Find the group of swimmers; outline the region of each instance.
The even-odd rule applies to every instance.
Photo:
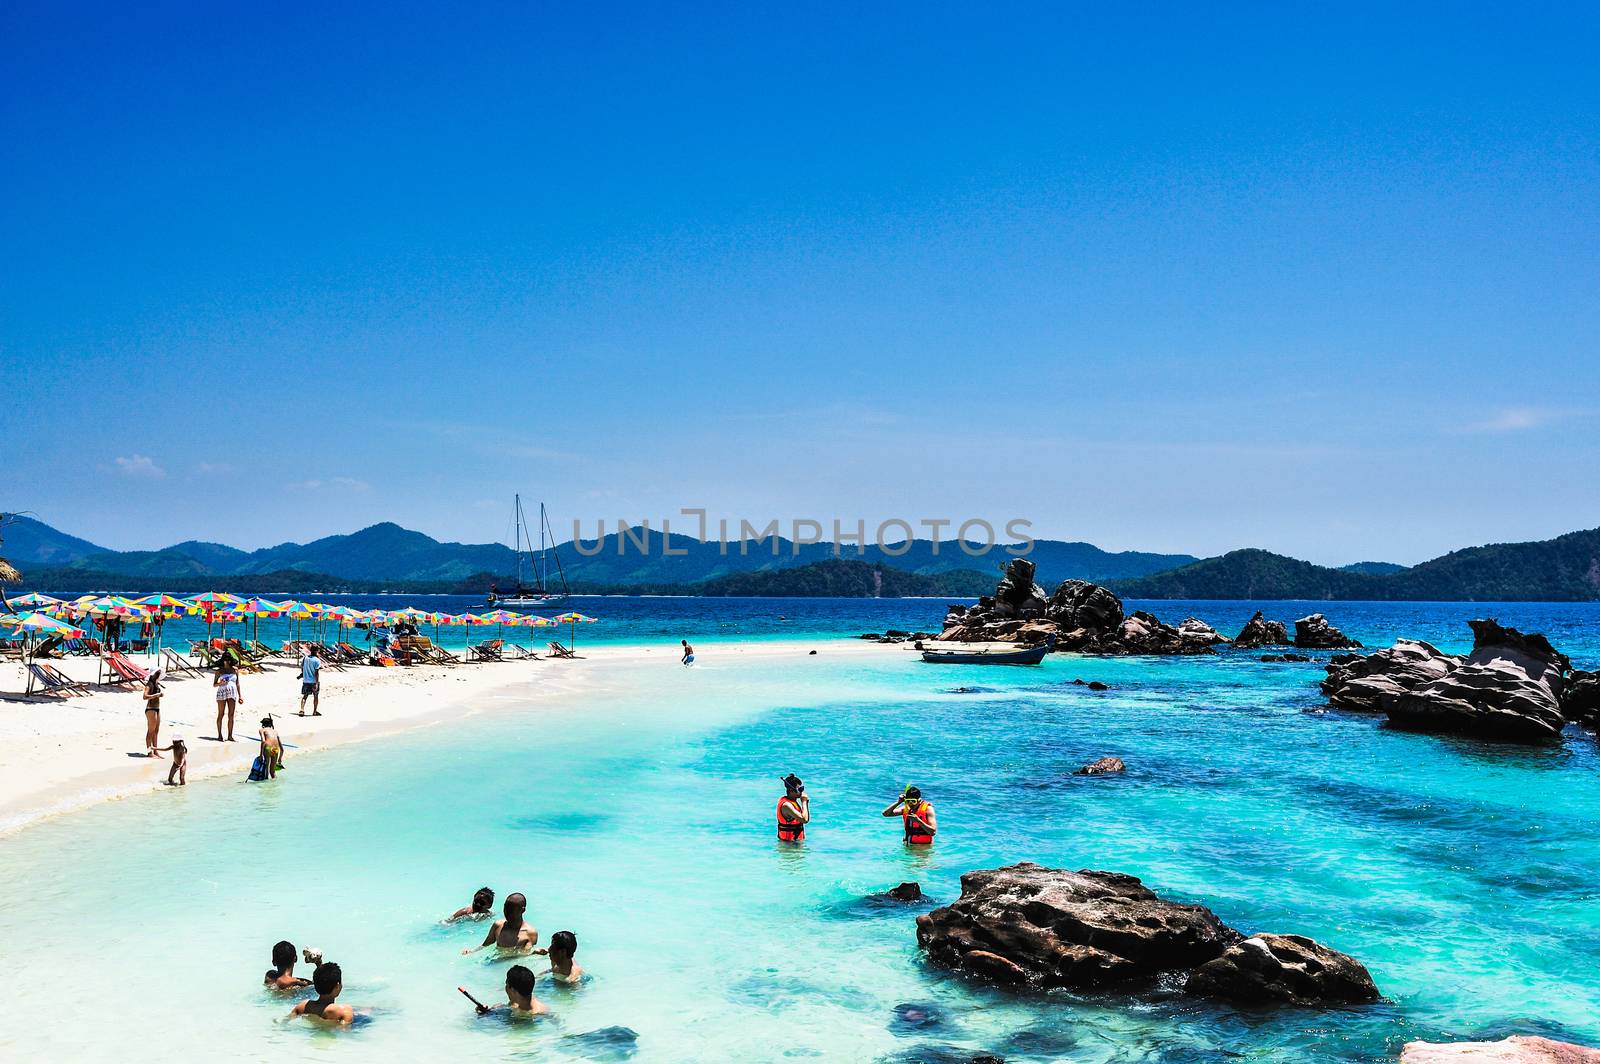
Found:
[[[882,817],[900,816],[902,823],[904,840],[907,845],[924,846],[933,844],[937,829],[937,821],[932,803],[924,799],[919,788],[908,784],[900,796],[883,811]],[[804,781],[792,773],[782,779],[786,792],[778,801],[776,811],[777,838],[782,842],[799,843],[804,841],[806,827],[811,821],[810,797],[806,795]]]
[[[342,970],[337,963],[325,961],[320,951],[309,948],[299,952],[289,941],[280,941],[272,948],[272,968],[265,973],[264,986],[274,992],[299,992],[311,986],[316,996],[296,1003],[289,1017],[305,1017],[337,1027],[354,1023],[354,1009],[337,1001],[342,989]],[[584,972],[575,959],[577,940],[574,932],[563,930],[552,935],[548,947],[539,947],[539,930],[526,920],[527,898],[521,893],[512,893],[504,900],[501,919],[495,920],[479,946],[461,950],[465,956],[493,946],[498,958],[535,955],[548,957],[550,981],[563,986],[576,986],[584,979]],[[533,1018],[548,1014],[549,1009],[535,997],[536,972],[521,963],[508,968],[504,984],[505,1005],[485,1005],[463,987],[457,988],[473,1005],[479,1016],[497,1012],[516,1018]],[[494,891],[486,886],[475,892],[471,905],[456,910],[445,922],[488,919],[493,915]],[[310,980],[294,974],[298,959],[315,966]]]

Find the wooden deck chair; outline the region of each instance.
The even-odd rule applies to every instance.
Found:
[[[119,652],[114,651],[107,654],[101,661],[111,672],[99,682],[104,686],[119,686],[125,684],[144,683],[150,675],[147,671],[135,665]]]
[[[161,652],[166,672],[174,676],[200,676],[203,672],[196,664],[177,652],[168,648],[163,648]]]
[[[573,652],[573,651],[556,641],[551,641],[548,645],[552,657],[559,659],[568,659],[575,660],[581,657]]]
[[[504,648],[504,655],[507,660],[540,660],[540,656],[529,648],[513,643],[508,643]]]
[[[67,677],[53,666],[46,663],[34,662],[28,665],[29,681],[24,696],[30,696],[35,693],[57,695],[64,697],[71,697],[88,693],[88,687]]]

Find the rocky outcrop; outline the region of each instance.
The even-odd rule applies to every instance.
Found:
[[[1565,719],[1593,730],[1600,730],[1600,672],[1574,670],[1568,676],[1561,700],[1561,709]]]
[[[1419,1041],[1406,1044],[1400,1058],[1400,1064],[1600,1064],[1600,1050],[1536,1036],[1513,1036],[1497,1041],[1485,1042],[1432,1043]]]
[[[1027,862],[964,874],[960,900],[917,917],[917,939],[932,961],[1004,984],[1090,989],[1132,981],[1148,981],[1164,971],[1193,968],[1219,955],[1239,937],[1205,907],[1164,901],[1136,878],[1111,872],[1055,870]]]
[[[1376,1001],[1380,995],[1367,970],[1354,958],[1298,935],[1257,934],[1229,946],[1221,955],[1197,968],[1184,987],[1188,993],[1254,1004],[1281,1002],[1306,1005]]]
[[[1233,641],[1235,646],[1241,648],[1254,648],[1289,645],[1290,641],[1286,625],[1282,621],[1267,620],[1259,609],[1247,622]]]
[[[994,595],[981,597],[975,606],[952,605],[947,611],[941,641],[1006,641],[1035,645],[1055,639],[1055,650],[1112,655],[1209,653],[1227,639],[1200,619],[1188,618],[1176,628],[1143,611],[1127,616],[1120,598],[1107,588],[1080,580],[1063,581],[1048,598],[1034,581],[1035,567],[1025,559],[1012,559]]]
[[[1297,935],[1258,934],[1245,939],[1203,905],[1186,905],[1162,899],[1137,879],[1114,872],[1070,872],[1025,862],[962,875],[960,900],[917,918],[917,941],[934,962],[1006,985],[1089,990],[1150,982],[1163,973],[1189,971],[1184,987],[1187,993],[1251,1003],[1342,1004],[1377,1000],[1378,991],[1366,969],[1354,958]]]
[[[1295,632],[1293,646],[1303,649],[1337,649],[1360,648],[1363,644],[1345,636],[1340,630],[1329,624],[1323,614],[1317,613],[1295,621]]]
[[[1418,731],[1465,734],[1507,741],[1538,743],[1558,742],[1565,720],[1561,703],[1570,662],[1540,634],[1524,634],[1490,619],[1470,620],[1475,645],[1465,661],[1434,680],[1403,692],[1382,706],[1395,726]]]
[[[1085,765],[1074,771],[1073,775],[1080,776],[1090,776],[1116,774],[1124,773],[1127,767],[1121,758],[1113,756],[1107,756]]]
[[[922,900],[924,896],[919,883],[915,881],[902,882],[902,883],[886,892],[887,897],[900,902],[914,902]]]
[[[1462,663],[1462,658],[1445,654],[1425,641],[1400,639],[1391,647],[1366,655],[1337,655],[1326,667],[1326,676],[1319,687],[1331,703],[1342,708],[1368,712],[1385,712],[1390,704],[1401,695],[1443,677]]]

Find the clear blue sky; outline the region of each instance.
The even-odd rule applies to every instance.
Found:
[[[1253,544],[1325,562],[1420,559],[1463,544],[1547,536],[1600,522],[1600,24],[1591,5],[1544,5],[1492,15],[1474,5],[1236,11],[953,5],[348,5],[220,11],[217,5],[18,4],[0,38],[0,347],[7,449],[0,471],[0,504],[116,548],[150,548],[192,536],[250,547],[394,520],[444,538],[489,541],[505,533],[511,492],[548,500],[557,520],[656,516],[689,505],[736,517],[1031,517],[1037,535],[1205,554]]]

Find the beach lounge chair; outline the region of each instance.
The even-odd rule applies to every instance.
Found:
[[[162,655],[166,672],[174,676],[199,676],[203,672],[199,666],[174,650],[163,648]]]
[[[338,654],[341,661],[347,664],[367,664],[369,660],[369,655],[360,649],[347,642],[339,642],[332,647],[333,651]]]
[[[471,660],[481,662],[494,662],[503,661],[503,640],[496,639],[484,642],[470,648],[472,653]]]
[[[325,644],[313,644],[318,651],[320,657],[326,666],[336,671],[344,671],[348,665],[354,663],[346,660],[344,656]]]
[[[149,678],[150,672],[135,665],[119,652],[112,651],[101,660],[110,673],[98,682],[104,686],[119,686],[125,684],[145,682]]]
[[[539,655],[531,650],[518,644],[511,643],[505,645],[503,653],[506,660],[540,660]]]
[[[67,677],[52,665],[36,661],[28,665],[29,680],[24,696],[30,696],[36,693],[71,697],[88,693],[88,687]]]
[[[576,660],[581,657],[573,652],[573,651],[556,641],[552,641],[548,644],[551,657],[559,659],[565,659]]]

